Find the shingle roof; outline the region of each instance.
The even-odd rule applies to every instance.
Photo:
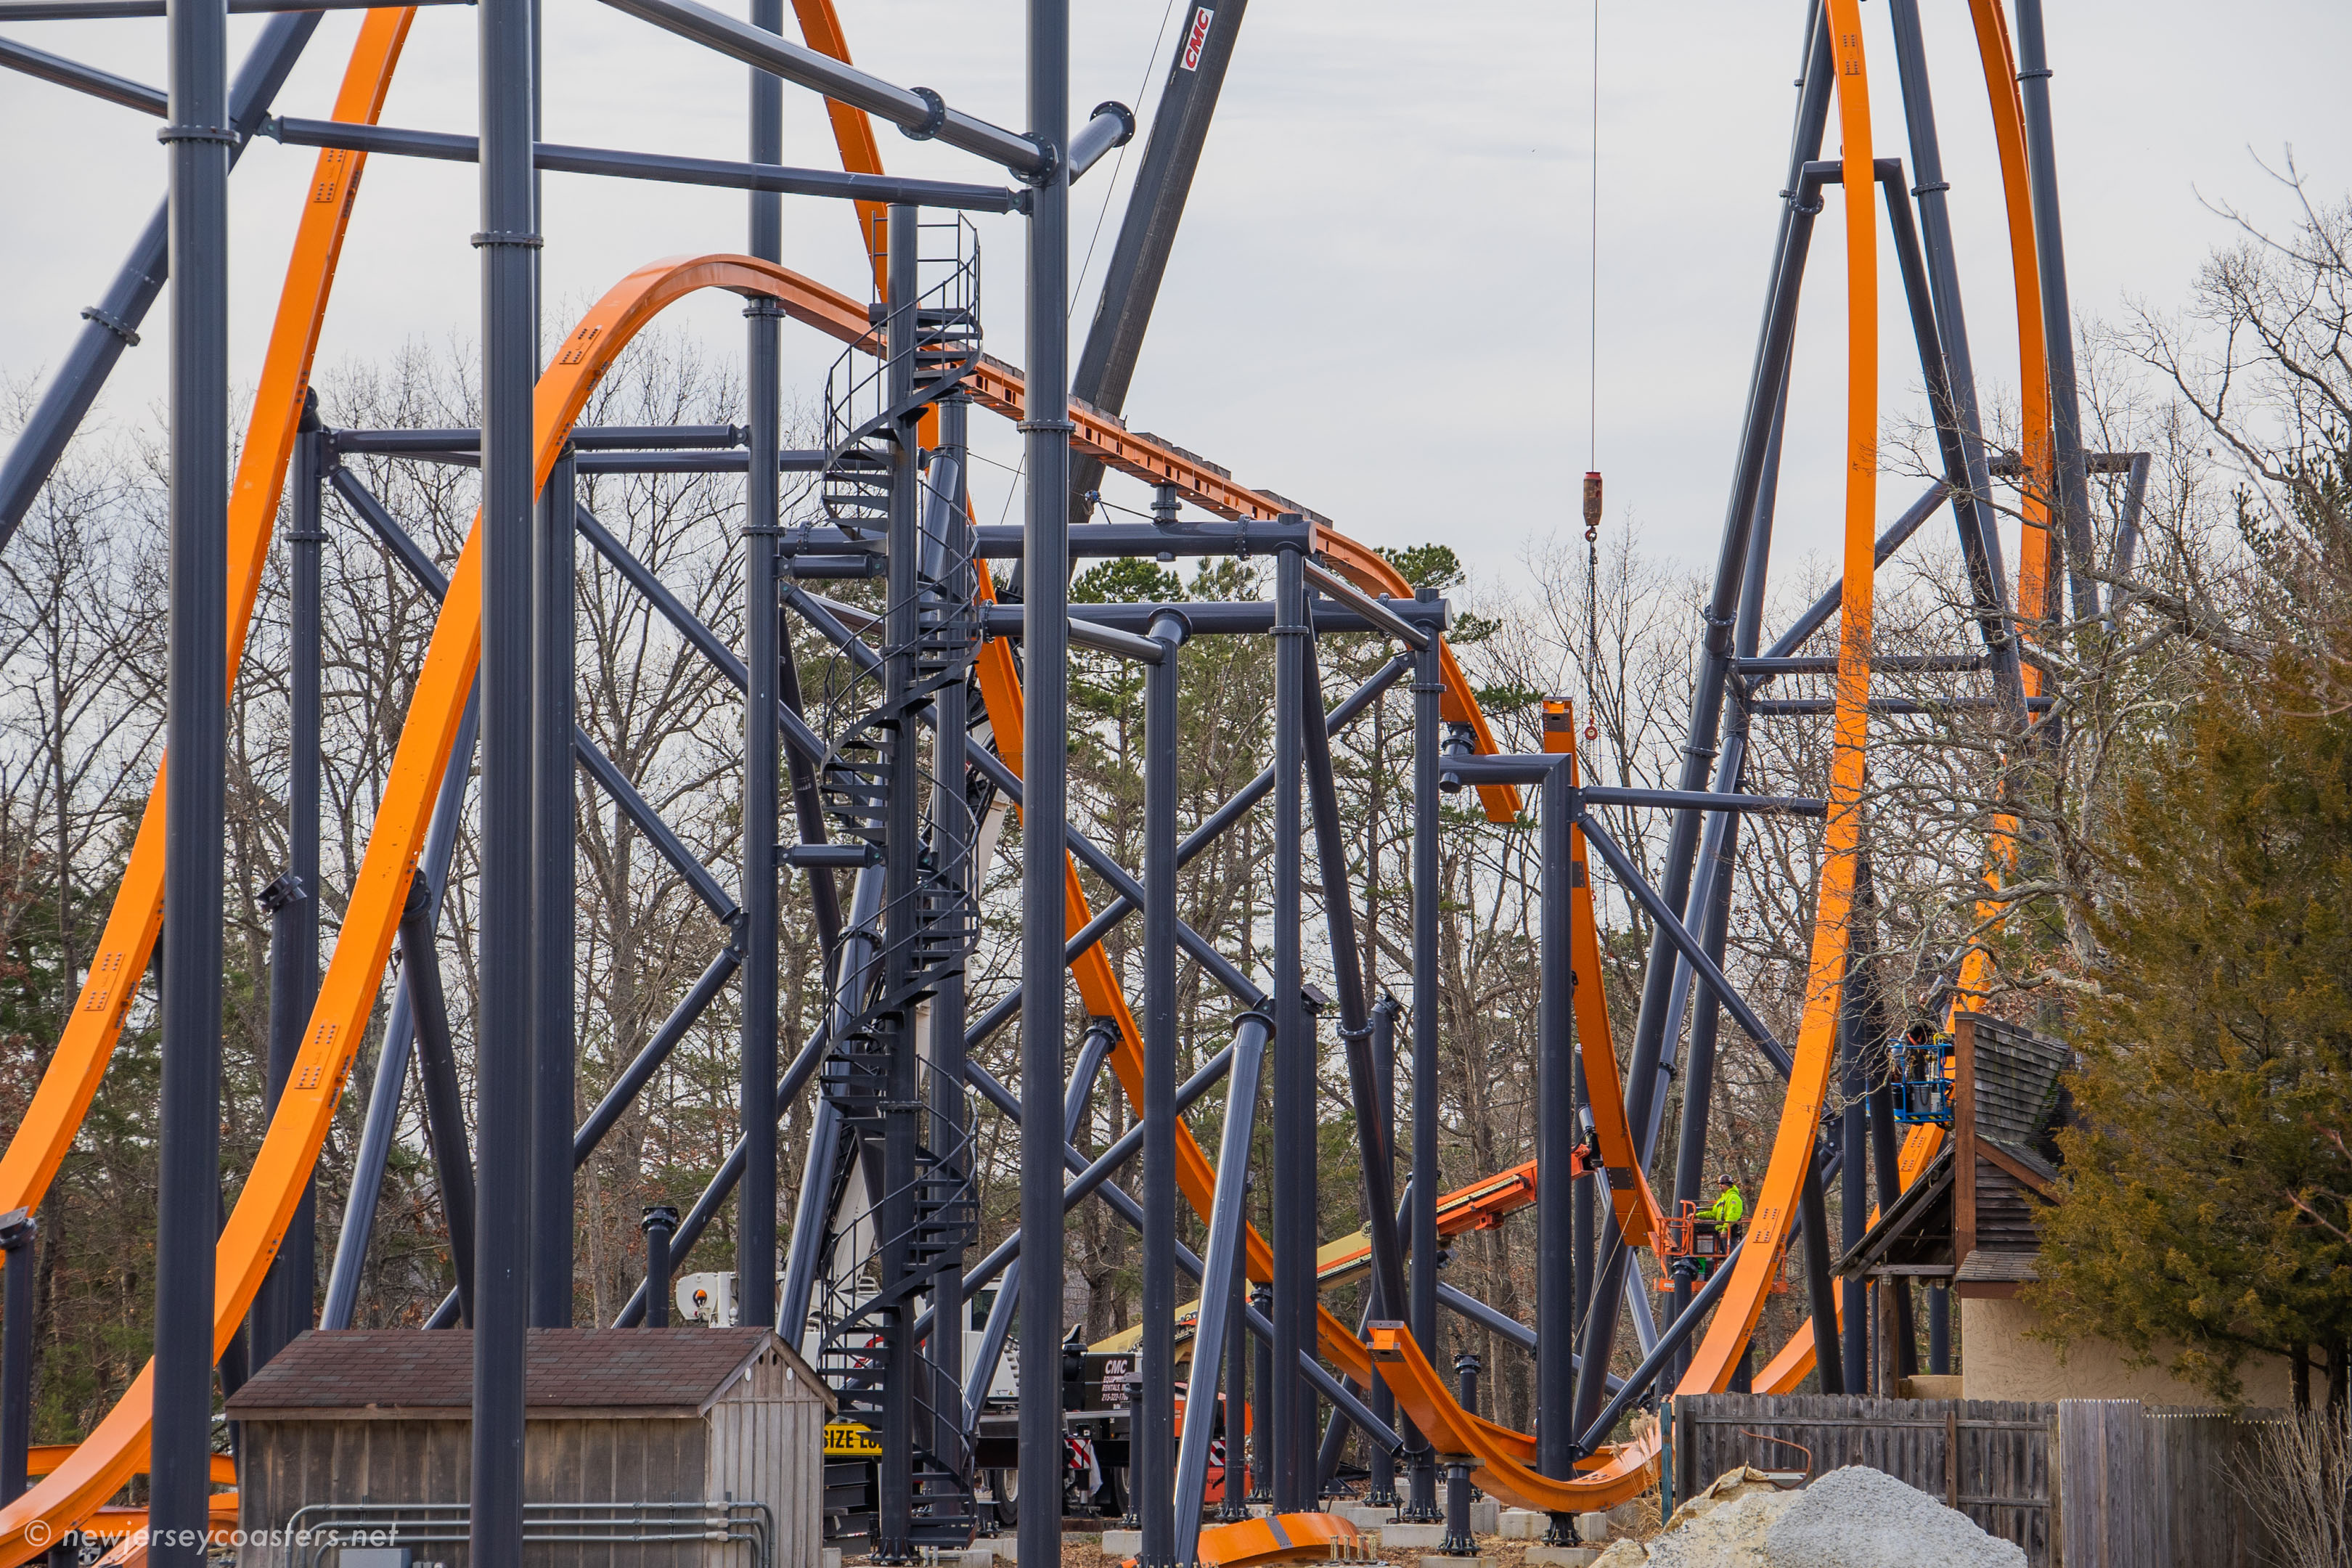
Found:
[[[526,1405],[534,1410],[699,1407],[765,1347],[783,1348],[770,1330],[691,1326],[663,1329],[533,1329],[528,1333]],[[303,1333],[250,1378],[226,1404],[229,1410],[367,1409],[463,1410],[472,1402],[473,1336],[471,1331],[315,1331]]]

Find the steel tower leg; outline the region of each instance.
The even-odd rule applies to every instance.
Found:
[[[1763,331],[1759,337],[1735,475],[1707,616],[1706,645],[1677,788],[1703,790],[1717,749],[1735,622],[1789,357],[1811,226],[1811,211],[1798,208],[1801,167],[1819,152],[1832,97],[1831,42],[1820,7],[1809,8],[1807,59],[1793,138]],[[1662,928],[1653,939],[1626,1082],[1626,1107],[1637,1137],[1642,1137],[1662,1092],[1659,1081],[1675,952]],[[1687,911],[1701,812],[1684,808],[1675,813],[1658,888],[1669,909]],[[1598,1396],[1580,1389],[1580,1406],[1598,1411]],[[1596,1300],[1614,1301],[1616,1291],[1596,1290]],[[1586,1361],[1595,1361],[1588,1342]]]
[[[1560,1320],[1574,1336],[1580,1336],[1595,1299],[1596,1215],[1589,1176],[1562,1179],[1568,1190],[1559,1206],[1566,1212],[1568,1235],[1565,1253],[1570,1273],[1570,1289],[1566,1310]],[[1570,1060],[1565,1111],[1572,1130],[1580,1126],[1580,1113],[1590,1105],[1590,1092],[1580,1059]]]
[[[1223,1357],[1226,1335],[1247,1338],[1243,1321],[1229,1318],[1233,1274],[1240,1269],[1244,1255],[1244,1192],[1269,1022],[1262,1013],[1245,1013],[1237,1020],[1225,1117],[1220,1145],[1194,1345],[1195,1367],[1215,1368]],[[1188,1564],[1196,1561],[1201,1512],[1213,1422],[1205,1420],[1188,1423],[1179,1453],[1175,1491],[1173,1561]],[[1236,1470],[1234,1432],[1227,1428],[1227,1497]],[[1195,1382],[1192,1398],[1198,1401],[1213,1391],[1213,1373]],[[1024,1509],[1022,1521],[1025,1531],[1031,1515]],[[1060,1519],[1049,1516],[1058,1534]]]
[[[1270,1340],[1242,1333],[1238,1338],[1250,1342],[1252,1362],[1250,1378],[1252,1425],[1249,1502],[1271,1503],[1273,1500],[1273,1476],[1279,1464],[1274,1447],[1276,1383],[1274,1373],[1274,1352]],[[1251,1291],[1244,1310],[1244,1321],[1251,1308],[1271,1320],[1275,1298],[1270,1285],[1260,1285]],[[1273,1225],[1269,1212],[1268,1229]]]
[[[273,1112],[291,1072],[316,992],[319,874],[320,579],[325,436],[318,428],[315,392],[310,396],[294,451],[289,493],[290,525],[285,536],[289,579],[288,866],[280,900],[272,910],[268,1109]],[[253,1314],[252,1361],[257,1370],[311,1322],[316,1295],[315,1177],[306,1186]]]
[[[1160,661],[1146,668],[1145,841],[1145,1055],[1144,1220],[1141,1314],[1142,1401],[1131,1421],[1132,1450],[1129,1481],[1141,1528],[1139,1568],[1167,1568],[1175,1563],[1176,1509],[1172,1493],[1177,1226],[1176,1135],[1177,1056],[1179,1048],[1177,841],[1180,673],[1178,653],[1189,629],[1180,614],[1169,611],[1154,620],[1152,635],[1163,647]],[[1212,1379],[1217,1363],[1213,1356],[1204,1363]],[[1187,1499],[1197,1517],[1199,1501]]]
[[[1405,1300],[1403,1249],[1398,1232],[1389,1123],[1383,1119],[1368,986],[1363,973],[1349,881],[1345,829],[1340,817],[1318,658],[1313,636],[1302,639],[1301,738],[1326,920],[1349,1070],[1373,1265],[1372,1301],[1385,1317]],[[1322,1469],[1319,1455],[1312,1483],[1320,1490]]]
[[[0,1281],[0,1502],[12,1502],[27,1489],[31,1422],[34,1325],[37,1261],[37,1221],[32,1213],[19,1208],[0,1218],[0,1251],[5,1251],[5,1281]]]
[[[1537,1129],[1538,1158],[1537,1399],[1539,1471],[1557,1479],[1573,1477],[1577,1430],[1565,1416],[1573,1407],[1576,1382],[1571,1323],[1576,1283],[1570,1253],[1575,1231],[1589,1231],[1590,1181],[1581,1194],[1570,1173],[1577,1136],[1577,1058],[1573,1009],[1574,976],[1571,965],[1571,828],[1575,814],[1570,752],[1547,768],[1540,789],[1541,849]],[[1554,1514],[1552,1530],[1565,1540],[1569,1516]]]
[[[966,977],[960,965],[940,981],[931,1009],[931,1145],[940,1167],[935,1174],[961,1184],[972,1180],[965,1082]],[[942,878],[970,894],[977,884],[966,796],[969,667],[935,692],[934,843]],[[930,1353],[937,1390],[934,1452],[956,1469],[969,1490],[971,1468],[962,1407],[944,1392],[961,1389],[964,1376],[962,1278],[965,1252],[961,1230],[952,1235],[935,1266]],[[969,399],[953,392],[939,404],[940,445],[932,459],[933,515],[943,525],[941,539],[931,546],[947,563],[940,591],[941,611],[971,605],[976,589],[970,553],[964,484]]]
[[[910,1261],[916,1211],[919,1071],[914,992],[919,909],[921,774],[914,667],[920,629],[921,486],[916,419],[902,417],[895,426],[889,504],[883,705],[891,719],[884,843],[883,1009],[890,1015],[888,1079],[881,1134],[882,1193],[877,1207],[885,1344],[875,1558],[887,1563],[913,1560],[913,1389],[919,1368],[911,1331],[917,1285]],[[892,406],[905,407],[914,394],[919,233],[918,209],[894,204],[887,208],[887,395]]]
[[[1838,1332],[1834,1293],[1837,1288],[1832,1274],[1833,1254],[1829,1237],[1822,1172],[1826,1152],[1818,1138],[1801,1193],[1801,1211],[1807,1270],[1808,1296],[1820,1393],[1839,1395],[1847,1392]]]
[[[1883,1215],[1891,1212],[1902,1191],[1882,1010],[1873,1005],[1865,1045],[1870,1103],[1870,1131],[1878,1210]],[[1896,1354],[1891,1364],[1896,1377],[1906,1378],[1917,1373],[1915,1322],[1909,1280],[1890,1275],[1878,1287],[1892,1303],[1891,1317],[1895,1331]]]
[[[1296,550],[1282,550],[1276,559],[1275,746],[1276,750],[1273,978],[1276,1049],[1273,1234],[1274,1302],[1273,1497],[1276,1511],[1295,1511],[1309,1506],[1314,1452],[1313,1398],[1295,1372],[1298,1352],[1313,1348],[1310,1328],[1316,1298],[1314,1205],[1315,1052],[1304,992],[1302,931],[1302,736],[1306,641],[1303,560]]]
[[[573,978],[576,830],[573,746],[575,528],[574,467],[566,447],[538,500],[534,542],[533,616],[531,876],[534,914],[531,953],[532,1067],[530,1323],[546,1329],[572,1326],[573,1300],[573,1142],[576,1060]]]
[[[750,428],[745,521],[746,690],[744,713],[743,851],[739,940],[743,952],[738,1114],[745,1157],[737,1210],[737,1289],[744,1324],[779,1327],[797,1348],[804,1327],[798,1321],[778,1324],[775,1284],[777,1171],[773,1093],[777,1074],[777,910],[779,624],[775,547],[781,480],[775,455],[780,439],[780,309],[764,297],[747,302],[747,418]],[[750,79],[750,157],[754,163],[782,162],[782,81],[754,68]],[[782,248],[780,196],[756,192],[749,197],[749,248],[756,258],[778,261]],[[752,0],[752,25],[780,34],[782,24],[782,0]]]
[[[1894,0],[1890,7],[1922,239],[1950,406],[1936,411],[1939,421],[1954,426],[1963,454],[1968,494],[1952,498],[1975,600],[2003,685],[2022,696],[2016,637],[2006,618],[2008,589],[1979,405],[1947,197],[1948,185],[1944,174],[1916,0]]]
[[[1394,997],[1383,993],[1372,1007],[1375,1089],[1393,1183],[1396,1114],[1394,1083],[1396,1019],[1401,1008]],[[1366,1506],[1397,1507],[1394,1456],[1377,1444],[1370,1446],[1369,1485],[1364,1499]],[[1367,1402],[1374,1415],[1392,1426],[1398,1425],[1393,1394],[1384,1379],[1374,1375]],[[1400,1316],[1411,1299],[1409,1286],[1403,1300],[1383,1304],[1382,1310],[1390,1316]],[[1409,1192],[1405,1199],[1408,1220],[1412,1200]]]
[[[485,976],[527,974],[531,945],[531,570],[533,520],[533,275],[530,15],[529,0],[485,0],[479,6],[480,226],[483,356],[479,964]],[[490,984],[481,991],[477,1053],[478,1201],[469,1558],[477,1563],[511,1563],[521,1560],[524,1397],[530,1235],[530,999],[525,987]]]
[[[1864,1042],[1869,983],[1865,931],[1856,931],[1849,938],[1853,958],[1848,963],[1839,1019],[1843,1104],[1838,1124],[1842,1144],[1840,1254],[1849,1250],[1861,1240],[1868,1226],[1868,1108]],[[1859,1277],[1843,1279],[1843,1352],[1850,1392],[1864,1394],[1874,1393],[1868,1348],[1869,1318],[1867,1281]],[[1851,919],[1858,924],[1869,920],[1869,876],[1866,861],[1858,875]]]
[[[2016,0],[2018,78],[2021,95],[2050,388],[2057,493],[2053,499],[2059,519],[2056,530],[2067,551],[2070,590],[2076,617],[2095,618],[2101,613],[2097,583],[2085,574],[2094,554],[2069,292],[2057,175],[2042,0]]]
[[[1805,61],[1764,327],[1760,333],[1707,619],[1706,644],[1676,787],[1703,790],[1718,750],[1726,691],[1735,647],[1735,627],[1760,495],[1767,480],[1814,209],[1798,206],[1802,167],[1821,147],[1832,96],[1831,47],[1822,8],[1809,7]],[[1650,949],[1626,1082],[1626,1110],[1647,1160],[1662,1117],[1675,953],[1672,939],[1661,925]],[[1603,1400],[1628,1257],[1612,1215],[1603,1225],[1601,1252],[1607,1258],[1592,1297],[1603,1309],[1591,1315],[1581,1338],[1576,1410],[1580,1431],[1598,1414]],[[1691,912],[1692,877],[1703,813],[1686,808],[1674,813],[1658,889],[1668,909]]]
[[[157,1543],[152,1561],[175,1568],[198,1568],[207,1525],[214,1349],[211,1321],[218,1218],[218,1148],[226,731],[227,414],[227,130],[226,0],[173,0],[169,9],[170,120],[160,134],[168,148],[171,258],[170,550],[165,898],[162,941],[162,1069],[151,1516]]]
[[[1022,1289],[1024,1304],[1018,1449],[1021,1491],[1034,1505],[1020,1510],[1018,1559],[1038,1565],[1060,1561],[1061,1533],[1057,1508],[1062,1464],[1058,1342],[1061,1337],[1065,1228],[1061,1205],[1062,1131],[1055,1111],[1064,1060],[1066,900],[1069,422],[1067,396],[1068,188],[1068,0],[1027,0],[1027,132],[1047,150],[1051,165],[1033,190],[1027,263],[1024,538],[1022,935]]]
[[[352,1327],[389,1153],[397,1134],[400,1100],[418,1029],[410,987],[403,984],[393,997],[353,1163],[352,1177],[319,1321],[322,1330]],[[415,873],[427,886],[428,933],[437,916],[455,848],[467,781],[473,771],[478,721],[478,683],[463,712]],[[470,1247],[462,1254],[464,1268],[471,1269]]]
[[[1698,1204],[1704,1190],[1707,1132],[1722,1008],[1711,992],[1691,1015],[1690,1041],[1685,1070],[1672,1208],[1677,1214],[1683,1202]],[[1776,397],[1734,633],[1735,658],[1751,657],[1759,650],[1788,403],[1785,374]],[[1738,813],[1717,813],[1706,825],[1691,901],[1685,913],[1686,925],[1694,912],[1701,914],[1700,937],[1705,955],[1720,970],[1727,937],[1731,880],[1739,834]],[[1741,788],[1749,722],[1745,708],[1734,708],[1715,773],[1715,789],[1727,794]],[[1677,957],[1665,1037],[1675,1037],[1696,982],[1688,957]],[[1674,1303],[1676,1319],[1689,1307],[1695,1267],[1686,1258],[1677,1264]],[[1677,1366],[1687,1364],[1687,1348],[1678,1356]]]
[[[435,937],[433,901],[425,879],[412,876],[399,927],[403,986],[415,1023],[418,1064],[428,1143],[433,1155],[456,1275],[459,1321],[470,1328],[477,1321],[476,1260],[478,1199],[473,1158],[468,1147],[458,1074]]]
[[[1410,1329],[1426,1354],[1437,1354],[1437,1196],[1439,1189],[1437,1108],[1439,983],[1438,951],[1441,905],[1439,836],[1441,815],[1441,700],[1444,691],[1441,646],[1433,636],[1418,656],[1413,689],[1414,702],[1412,874],[1413,1160],[1409,1208],[1411,1235]],[[1408,1425],[1405,1435],[1412,1446],[1408,1496],[1401,1516],[1418,1522],[1438,1519],[1434,1454],[1427,1437]],[[1417,597],[1436,600],[1437,591],[1423,588]]]

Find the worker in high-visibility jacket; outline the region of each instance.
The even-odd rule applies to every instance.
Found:
[[[1719,1177],[1721,1192],[1707,1212],[1708,1217],[1716,1222],[1723,1234],[1728,1236],[1745,1216],[1745,1203],[1735,1175],[1727,1171]]]

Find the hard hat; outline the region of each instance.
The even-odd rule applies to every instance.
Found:
[[[1733,1185],[1737,1184],[1737,1178],[1735,1174],[1730,1173],[1724,1173],[1719,1177],[1719,1184],[1726,1185]]]

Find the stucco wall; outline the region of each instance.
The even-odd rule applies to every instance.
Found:
[[[2056,1347],[2025,1336],[2037,1323],[2037,1315],[2019,1299],[1960,1299],[1962,1396],[1968,1399],[2052,1401],[2063,1398],[2136,1399],[2155,1405],[2208,1406],[2217,1403],[2204,1391],[2171,1379],[2159,1365],[2141,1368],[2126,1365],[2123,1350],[2099,1340],[2079,1340],[2068,1348],[2063,1365]],[[2250,1360],[2241,1370],[2242,1402],[2254,1406],[2284,1406],[2291,1403],[2290,1373],[2284,1358]]]

